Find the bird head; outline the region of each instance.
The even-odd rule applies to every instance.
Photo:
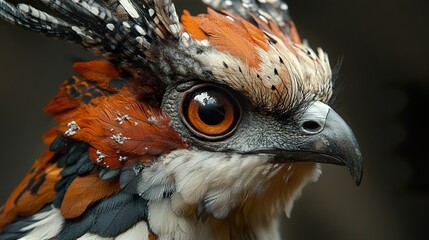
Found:
[[[348,166],[356,185],[360,183],[362,175],[362,160],[357,142],[352,131],[342,118],[328,105],[333,89],[332,74],[327,54],[320,49],[315,52],[301,41],[294,24],[283,11],[282,18],[274,20],[275,13],[267,16],[251,8],[238,5],[228,11],[217,12],[209,8],[206,14],[193,16],[186,10],[181,19],[180,31],[176,39],[157,46],[151,55],[154,64],[153,69],[166,86],[161,105],[162,112],[169,116],[172,128],[186,144],[188,148],[175,150],[161,156],[150,167],[142,171],[142,194],[151,200],[151,194],[161,196],[165,189],[158,193],[160,184],[166,186],[173,192],[172,205],[176,212],[196,212],[199,217],[225,219],[236,213],[246,219],[255,214],[255,218],[272,218],[280,207],[289,215],[294,201],[306,183],[317,180],[321,172],[319,163],[328,163]],[[213,7],[221,9],[222,5],[211,3]],[[268,7],[260,3],[252,7]],[[281,7],[276,13],[282,13]]]
[[[91,163],[84,168],[68,158],[57,160],[60,174],[53,180],[61,182],[73,172],[75,178],[63,185],[70,186],[58,198],[61,203],[61,214],[67,219],[79,217],[93,203],[118,191],[137,195],[149,202],[149,224],[156,233],[162,232],[163,222],[154,223],[150,215],[163,215],[169,208],[172,214],[162,220],[171,221],[179,216],[199,219],[203,221],[228,221],[241,226],[254,222],[268,225],[281,208],[288,214],[305,184],[317,180],[321,172],[320,162],[347,166],[358,186],[362,176],[362,159],[357,142],[352,131],[342,118],[328,105],[333,91],[332,73],[327,54],[321,49],[314,51],[300,39],[294,24],[289,17],[286,4],[281,1],[204,1],[211,6],[206,13],[194,16],[185,11],[180,20],[171,0],[158,1],[143,0],[136,4],[129,0],[109,1],[102,4],[95,1],[72,1],[68,2],[42,1],[62,16],[55,17],[25,4],[14,6],[0,0],[1,16],[7,21],[50,36],[76,42],[111,62],[76,63],[75,68],[80,75],[66,82],[58,96],[45,109],[57,117],[60,125],[47,140],[53,152],[59,151],[72,141],[85,143],[83,152],[89,150],[89,158],[78,158]],[[105,195],[93,195],[81,200],[77,209],[74,194],[88,179],[88,171],[104,180],[118,179],[119,184],[107,188]],[[42,201],[41,206],[53,200],[53,194]]]
[[[209,9],[207,14],[192,16],[186,11],[182,17],[181,49],[163,48],[160,55],[171,60],[177,54],[174,62],[175,78],[169,83],[163,99],[162,110],[171,117],[171,125],[188,144],[190,149],[174,151],[160,159],[148,172],[155,175],[157,171],[168,172],[174,177],[174,184],[179,195],[176,205],[197,204],[198,215],[212,215],[216,218],[225,219],[233,212],[242,209],[247,216],[256,211],[260,216],[273,214],[280,207],[289,215],[294,200],[307,182],[316,181],[321,172],[319,163],[331,163],[348,167],[357,185],[361,182],[362,160],[358,145],[352,131],[345,122],[328,104],[332,94],[332,76],[327,54],[320,49],[316,53],[308,46],[302,43],[292,22],[288,22],[288,29],[284,34],[272,19],[249,13],[248,20],[227,11],[220,13]],[[188,81],[177,81],[177,71],[183,70],[182,76]],[[157,179],[152,175],[145,179],[151,186],[150,179]]]

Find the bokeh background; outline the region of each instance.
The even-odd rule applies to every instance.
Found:
[[[429,0],[289,0],[288,4],[301,36],[309,41],[312,47],[320,46],[328,52],[333,66],[342,59],[342,65],[336,85],[336,109],[348,122],[355,132],[361,146],[365,163],[364,179],[361,186],[356,188],[346,168],[332,166],[323,166],[323,174],[318,183],[306,187],[300,200],[296,202],[291,219],[285,219],[282,228],[284,239],[307,240],[374,240],[429,239],[429,120],[427,116],[429,108]],[[46,148],[40,141],[40,136],[55,124],[43,112],[43,106],[55,94],[60,83],[73,74],[71,67],[74,61],[94,59],[95,57],[72,44],[52,40],[34,33],[24,31],[4,22],[0,22],[0,202],[4,202],[7,196],[23,177],[36,157]],[[178,9],[188,8],[194,14],[205,11],[205,6],[197,0],[177,1]]]

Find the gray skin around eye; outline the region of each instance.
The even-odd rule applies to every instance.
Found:
[[[175,88],[171,88],[166,91],[161,109],[171,117],[171,124],[176,131],[185,139],[198,149],[210,151],[223,151],[241,153],[247,153],[270,148],[283,146],[287,146],[289,142],[298,142],[305,137],[298,134],[292,134],[299,131],[294,124],[289,124],[292,119],[284,120],[278,119],[273,116],[254,111],[248,104],[241,104],[241,118],[234,132],[226,138],[220,140],[214,141],[203,140],[195,136],[184,123],[184,120],[181,116],[180,104],[184,95],[184,91],[179,91]]]

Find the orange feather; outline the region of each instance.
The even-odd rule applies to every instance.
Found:
[[[284,34],[277,24],[270,20],[266,20],[269,22],[266,22],[262,20],[257,16],[253,15],[251,15],[252,19],[255,21],[259,28],[260,29],[268,34],[271,34],[279,38],[286,46],[289,50],[296,54],[296,50],[292,45],[292,43],[298,44],[302,44],[302,42],[300,38],[297,30],[295,26],[293,20],[289,21],[290,31],[290,39],[284,35]]]
[[[74,120],[78,125],[80,129],[71,138],[89,143],[91,146],[90,155],[93,162],[102,166],[112,168],[120,168],[126,161],[137,159],[145,163],[155,156],[167,153],[175,149],[186,148],[179,135],[170,125],[170,118],[155,109],[147,106],[132,97],[121,95],[102,97],[93,101],[93,104],[83,106],[72,114],[68,115],[61,124],[59,130],[64,133],[68,128],[67,123]]]
[[[65,219],[69,219],[78,217],[85,212],[88,207],[93,204],[104,198],[108,197],[115,193],[117,193],[120,189],[119,183],[117,179],[110,181],[101,180],[96,172],[94,172],[85,176],[78,176],[71,184],[68,188],[61,206],[61,213]]]
[[[297,29],[295,24],[293,20],[291,20],[289,21],[290,29],[291,39],[293,43],[300,44],[302,44],[302,41],[300,37]]]
[[[189,12],[186,10],[184,10],[184,14],[181,16],[181,20],[183,25],[186,29],[186,30],[193,38],[193,39],[201,41],[202,40],[208,40],[208,37],[202,29],[201,29],[197,20],[196,17],[191,16]]]
[[[56,96],[46,105],[44,109],[46,113],[53,115],[60,115],[76,107],[80,104],[80,99],[72,98],[67,94],[67,85],[68,85],[67,81],[61,85],[60,90]]]
[[[16,218],[20,216],[27,216],[35,213],[44,206],[52,201],[56,193],[54,189],[55,184],[61,179],[60,173],[61,169],[49,162],[54,155],[54,153],[47,151],[34,163],[31,171],[11,194],[0,212],[0,229],[9,224]],[[36,192],[32,192],[33,188],[42,178],[46,178]]]
[[[151,240],[158,240],[159,239],[158,236],[153,233],[149,233],[148,239]]]
[[[104,61],[97,60],[95,61],[85,62],[81,62],[74,64],[73,68],[78,72],[85,78],[91,81],[98,83],[98,86],[104,89],[109,89],[108,83],[112,79],[119,78],[119,70],[115,67],[109,63]]]
[[[225,12],[226,15],[221,14],[209,8],[208,10],[208,14],[203,14],[196,16],[190,16],[187,11],[182,17],[182,20],[185,31],[189,33],[195,40],[208,40],[212,47],[222,52],[228,53],[240,59],[251,67],[255,68],[259,67],[260,59],[257,47],[267,50],[268,48],[268,44],[267,39],[264,33],[241,18]]]
[[[46,105],[45,112],[55,116],[55,120],[60,120],[62,116],[68,112],[73,110],[83,103],[83,98],[86,96],[92,99],[93,97],[91,91],[94,92],[94,90],[101,95],[106,94],[110,94],[118,92],[120,89],[110,86],[111,80],[120,80],[119,76],[121,69],[115,67],[108,62],[96,60],[98,61],[82,62],[76,63],[73,67],[81,76],[74,76],[66,81],[61,85],[59,93]]]

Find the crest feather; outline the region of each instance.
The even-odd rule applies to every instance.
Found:
[[[190,16],[188,12],[183,15],[182,19],[185,31],[189,33],[195,40],[207,40],[212,47],[222,52],[225,52],[237,57],[250,66],[255,68],[259,66],[260,60],[257,48],[258,47],[268,51],[268,39],[261,30],[240,17],[226,12],[223,14],[217,12],[209,8],[207,14],[203,14],[196,16]]]

